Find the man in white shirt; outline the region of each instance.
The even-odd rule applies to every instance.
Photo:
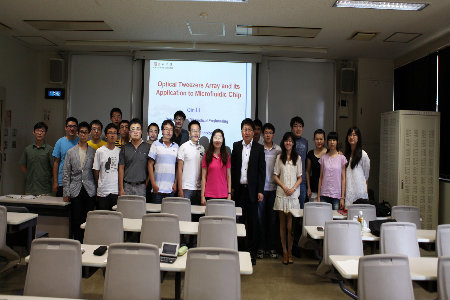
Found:
[[[96,208],[100,210],[112,210],[112,207],[117,204],[118,192],[118,167],[120,148],[115,146],[118,131],[116,126],[112,122],[105,127],[104,133],[107,141],[107,144],[98,149],[95,154],[93,166],[95,179],[98,183],[97,194],[97,201]]]
[[[178,196],[188,198],[190,199],[193,205],[201,205],[201,164],[205,150],[203,146],[199,144],[199,141],[201,129],[200,122],[194,120],[189,123],[188,128],[190,140],[181,145],[178,151],[177,160],[178,195]]]

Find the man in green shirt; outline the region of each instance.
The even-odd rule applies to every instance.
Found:
[[[26,147],[19,162],[22,171],[26,176],[25,194],[39,195],[44,194],[48,194],[52,192],[52,182],[53,156],[52,157],[53,147],[45,143],[45,138],[48,128],[48,126],[43,122],[38,122],[34,127],[33,135],[35,136],[35,143],[32,144]]]

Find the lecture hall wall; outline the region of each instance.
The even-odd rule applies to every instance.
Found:
[[[64,134],[64,121],[67,114],[67,100],[44,100],[44,87],[59,87],[55,85],[48,85],[48,58],[59,57],[57,52],[37,51],[30,49],[11,38],[0,36],[0,70],[8,70],[8,72],[0,72],[0,98],[2,89],[6,92],[3,116],[6,117],[6,112],[11,111],[11,128],[17,129],[17,149],[5,149],[6,160],[2,162],[2,194],[17,193],[24,193],[24,177],[19,170],[18,161],[25,146],[33,142],[32,127],[36,122],[43,119],[44,115],[49,115],[49,120],[46,120],[50,127],[47,139],[48,143],[52,145]],[[356,124],[363,129],[365,148],[368,152],[373,163],[369,185],[374,191],[378,192],[378,170],[377,165],[379,161],[379,113],[392,109],[392,82],[394,66],[391,60],[374,60],[361,58],[353,61],[357,70],[356,93],[350,98],[349,107],[349,117],[344,119],[336,117],[336,129],[343,138],[349,126]],[[133,117],[139,114],[140,108],[133,107]],[[103,114],[107,114],[110,108],[108,106]],[[336,61],[336,69],[339,69],[339,61]],[[4,119],[4,128],[9,126]],[[337,83],[339,79],[338,73],[336,79]],[[335,99],[339,99],[337,92]],[[133,95],[139,98],[141,95]]]

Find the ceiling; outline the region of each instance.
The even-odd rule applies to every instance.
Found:
[[[337,59],[368,58],[378,58],[395,59],[450,32],[450,0],[429,0],[426,8],[419,12],[341,8],[333,8],[334,0],[249,0],[245,3],[164,1],[144,0],[0,0],[0,34],[9,36],[33,48],[40,49],[83,51],[181,50],[186,51],[198,50],[224,52],[257,53],[272,56],[307,57]],[[321,29],[314,38],[263,36],[236,36],[236,25],[299,27]],[[103,31],[38,30],[34,20],[98,21]],[[410,34],[420,34],[410,42],[387,42],[386,39],[396,32],[407,33],[406,39],[415,36]],[[374,39],[367,41],[348,39],[357,32],[376,32]],[[191,35],[191,31],[205,33],[205,35]],[[90,23],[79,25],[88,30]],[[372,36],[363,34],[363,39]],[[74,28],[66,25],[65,29]]]

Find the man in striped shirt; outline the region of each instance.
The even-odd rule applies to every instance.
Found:
[[[119,126],[118,126],[120,138],[119,137],[115,143],[115,146],[122,148],[122,146],[128,143],[130,139],[129,132],[130,122],[127,120],[122,120],[121,122],[120,120]]]
[[[174,142],[170,142],[173,135],[174,127],[174,123],[170,120],[165,120],[162,124],[162,138],[159,140],[152,143],[150,150],[148,164],[148,172],[153,191],[152,200],[153,203],[161,203],[163,198],[173,196],[176,189],[177,182],[176,179],[176,167],[177,155],[179,146]]]

